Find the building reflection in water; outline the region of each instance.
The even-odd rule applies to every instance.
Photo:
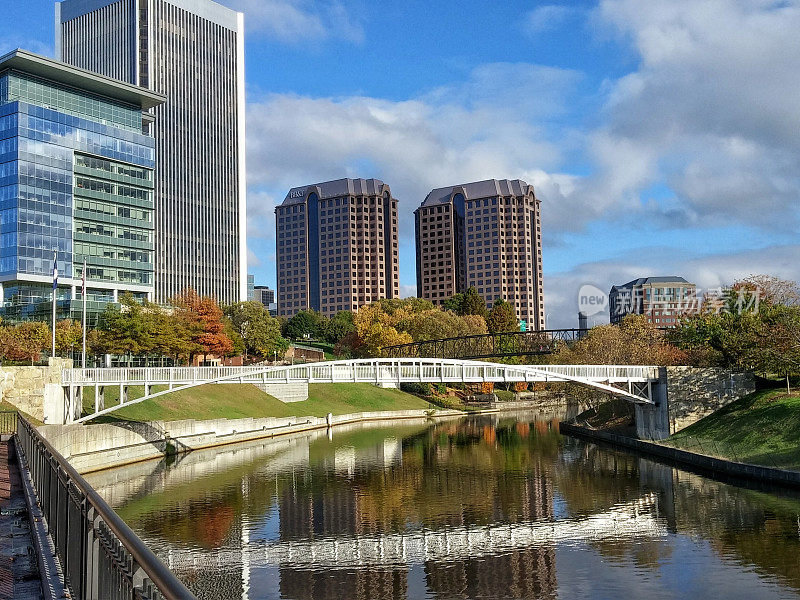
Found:
[[[423,528],[444,533],[447,544],[463,544],[463,536],[447,537],[447,529],[456,526],[479,526],[499,522],[511,524],[553,520],[553,482],[540,462],[497,472],[495,464],[480,469],[480,446],[494,454],[499,436],[501,442],[516,442],[504,456],[516,460],[526,451],[521,444],[532,434],[529,423],[510,423],[499,431],[495,423],[485,421],[438,426],[420,438],[406,440],[405,448],[392,437],[369,448],[357,450],[350,445],[335,449],[333,460],[334,477],[327,476],[328,470],[314,470],[314,479],[284,487],[278,502],[281,541],[287,542],[300,540],[361,539],[382,546],[382,535]],[[557,587],[554,544],[547,543],[521,549],[493,552],[488,548],[477,549],[479,556],[463,558],[463,547],[457,553],[461,558],[423,562],[427,592],[437,598],[491,597],[496,598],[542,598],[556,596]],[[407,598],[409,565],[382,565],[366,560],[363,568],[346,568],[311,569],[280,565],[280,596],[297,600],[317,598],[394,599]],[[538,426],[539,433],[549,433],[552,428],[545,423]],[[434,458],[437,470],[422,468]],[[343,485],[342,474],[352,479]],[[426,511],[424,505],[432,505],[434,510]]]

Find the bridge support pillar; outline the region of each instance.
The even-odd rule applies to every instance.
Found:
[[[651,385],[651,398],[655,404],[634,404],[636,431],[639,439],[658,440],[664,439],[670,436],[669,411],[667,385],[667,371],[665,367],[659,367],[659,380]]]
[[[95,384],[95,412],[99,412],[105,408],[104,403],[104,391],[105,387]]]
[[[68,407],[68,399],[67,388],[59,384],[53,384],[49,383],[45,384],[44,399],[44,424],[56,424],[61,425],[67,423]]]

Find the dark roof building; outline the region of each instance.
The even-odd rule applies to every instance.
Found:
[[[276,242],[278,293],[278,315],[288,317],[307,307],[330,315],[342,310],[356,310],[365,304],[384,298],[399,298],[398,222],[397,203],[388,185],[378,179],[342,179],[290,189],[281,205],[276,208]]]
[[[545,329],[545,317],[542,277],[540,205],[532,186],[521,180],[492,180],[433,189],[415,212],[417,259],[417,287],[419,296],[439,305],[454,294],[463,292],[470,287],[475,287],[489,305],[499,297],[513,304],[518,317],[528,322],[528,329]]]
[[[650,322],[660,327],[674,327],[679,316],[696,312],[699,308],[695,284],[677,276],[639,278],[622,285],[612,286],[609,295],[610,322],[616,324],[629,314],[644,314]]]

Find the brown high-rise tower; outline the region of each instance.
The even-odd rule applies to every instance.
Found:
[[[388,185],[377,179],[342,179],[323,183],[292,188],[281,205],[276,208],[276,245],[279,316],[291,317],[299,311],[308,308],[330,315],[342,310],[356,310],[365,304],[384,298],[399,298],[398,220],[397,203]]]
[[[532,186],[521,180],[492,180],[484,181],[436,189],[430,192],[423,203],[415,212],[417,259],[417,295],[439,305],[453,295],[474,286],[489,305],[497,298],[502,298],[513,304],[518,318],[526,321],[530,330],[545,329],[545,316],[542,279],[540,204]]]

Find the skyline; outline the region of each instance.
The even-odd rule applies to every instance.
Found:
[[[401,8],[387,3],[227,0],[221,4],[245,12],[248,138],[247,142],[249,270],[260,284],[275,286],[274,208],[296,184],[345,177],[381,178],[393,188],[400,210],[401,296],[415,295],[413,212],[432,188],[490,178],[523,179],[533,184],[542,201],[544,286],[548,326],[573,326],[577,320],[577,293],[583,283],[607,289],[636,277],[678,275],[707,289],[759,271],[800,280],[798,226],[800,121],[791,99],[797,97],[800,45],[793,33],[800,24],[800,2],[674,1],[651,4],[626,0],[551,5],[510,2],[499,7],[483,2],[429,6],[413,1]],[[0,53],[18,47],[53,56],[53,2],[37,0],[10,7],[11,18],[0,24]]]

